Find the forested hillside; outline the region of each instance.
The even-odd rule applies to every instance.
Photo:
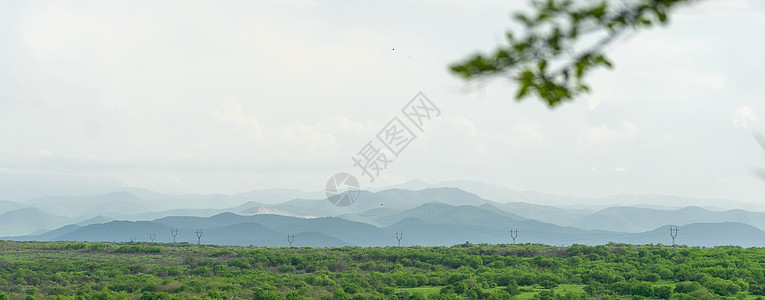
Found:
[[[337,299],[577,299],[589,298],[712,299],[720,297],[761,298],[765,293],[765,249],[733,247],[700,248],[681,246],[609,244],[605,245],[558,247],[536,244],[511,245],[463,244],[447,247],[371,247],[316,248],[300,247],[231,247],[185,244],[54,242],[7,242],[0,242],[0,298],[23,299],[45,298],[58,299],[172,299],[201,298],[299,299],[310,298]]]

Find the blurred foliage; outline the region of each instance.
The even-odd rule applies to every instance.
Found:
[[[536,95],[552,107],[590,91],[590,87],[585,80],[586,74],[599,67],[612,68],[613,64],[605,54],[605,47],[626,33],[637,31],[659,24],[667,24],[672,11],[682,4],[693,2],[695,0],[616,0],[599,2],[567,0],[532,0],[533,13],[516,13],[513,19],[523,27],[523,34],[518,34],[511,31],[506,32],[507,45],[501,46],[491,54],[478,54],[450,66],[451,71],[467,80],[471,80],[489,77],[506,76],[518,84],[518,91],[514,98],[521,100],[531,95]],[[581,47],[581,40],[587,35],[595,37],[595,42],[586,47]]]

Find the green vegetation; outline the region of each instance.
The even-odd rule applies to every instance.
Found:
[[[739,298],[761,299],[765,292],[765,249],[733,247],[698,248],[681,246],[610,244],[606,245],[558,247],[536,244],[514,245],[463,244],[450,247],[318,248],[198,246],[184,243],[179,244],[56,242],[0,242],[0,299],[156,299],[217,298],[288,299],[322,298],[327,299],[575,299],[593,298],[616,299],[694,299]]]

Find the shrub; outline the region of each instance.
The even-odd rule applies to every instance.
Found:
[[[126,246],[121,246],[114,250],[114,252],[119,253],[139,253],[160,254],[162,251],[162,247],[158,246],[138,245],[124,245]]]
[[[658,298],[664,299],[668,299],[671,297],[672,293],[672,288],[669,286],[662,286],[655,289],[654,290],[654,296]]]
[[[654,292],[653,286],[649,283],[645,282],[639,282],[641,283],[634,284],[631,288],[630,290],[632,295],[636,295],[645,297],[649,297],[653,296],[653,292]]]

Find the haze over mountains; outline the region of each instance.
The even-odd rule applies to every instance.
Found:
[[[401,245],[449,245],[461,243],[511,243],[509,228],[519,229],[518,243],[536,242],[558,245],[579,244],[599,244],[611,242],[638,243],[672,243],[667,230],[669,224],[681,227],[676,243],[707,246],[720,245],[765,246],[765,213],[740,209],[723,210],[716,206],[703,208],[698,206],[670,207],[685,203],[714,204],[714,200],[702,200],[663,196],[626,195],[593,199],[559,196],[528,191],[520,192],[479,182],[448,182],[433,185],[418,181],[413,181],[384,189],[361,192],[356,203],[347,207],[337,207],[325,200],[322,192],[308,192],[286,189],[260,190],[232,195],[171,195],[135,188],[84,187],[65,189],[48,189],[48,193],[63,193],[59,195],[42,193],[47,189],[27,191],[33,187],[18,186],[0,189],[0,236],[7,240],[149,241],[149,233],[156,233],[156,242],[172,242],[171,229],[178,229],[177,242],[198,242],[194,232],[203,229],[202,243],[234,245],[288,246],[286,235],[295,234],[294,246],[383,246],[397,244],[393,234],[397,229],[405,232]]]

